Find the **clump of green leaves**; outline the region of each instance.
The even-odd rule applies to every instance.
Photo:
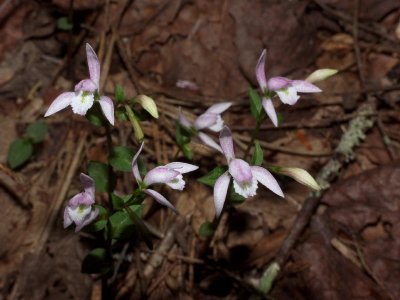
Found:
[[[176,124],[176,131],[175,136],[177,144],[179,148],[182,152],[189,160],[193,160],[193,153],[190,147],[190,145],[191,139],[194,134],[194,132],[181,125],[178,121]]]
[[[23,165],[33,157],[35,150],[35,146],[43,141],[48,131],[47,124],[41,121],[37,121],[29,125],[26,129],[24,136],[13,141],[9,146],[7,160],[8,164],[11,169],[15,169]]]

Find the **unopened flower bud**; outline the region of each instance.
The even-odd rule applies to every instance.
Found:
[[[338,70],[332,69],[319,69],[315,71],[306,78],[305,81],[312,83],[324,80],[334,75],[338,72]]]
[[[311,188],[318,191],[320,188],[318,184],[312,176],[305,170],[300,168],[280,167],[281,168],[277,168],[276,172],[287,176],[291,177],[298,182]]]
[[[149,114],[153,117],[157,119],[159,117],[157,107],[154,100],[151,98],[145,95],[140,95],[136,97],[136,99]]]
[[[140,142],[143,140],[144,136],[144,135],[139,122],[137,118],[131,108],[127,105],[125,105],[125,109],[129,120],[132,126],[136,140]]]

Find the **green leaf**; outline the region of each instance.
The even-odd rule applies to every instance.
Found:
[[[207,174],[202,177],[199,178],[198,181],[206,185],[213,187],[218,178],[225,172],[227,171],[227,168],[225,167],[219,166],[215,168]]]
[[[190,160],[194,159],[193,158],[193,153],[189,145],[190,144],[185,144],[183,145],[182,145],[181,149],[186,158],[188,158]]]
[[[105,192],[112,191],[115,185],[115,178],[114,174],[111,174],[111,181],[110,183],[109,176],[109,172],[113,173],[111,172],[113,171],[109,169],[109,166],[103,163],[94,161],[89,162],[88,170],[89,176],[93,178],[95,182],[96,188],[99,192]]]
[[[114,209],[117,210],[122,209],[124,204],[124,199],[122,199],[122,198],[118,196],[113,193],[111,195],[112,204]]]
[[[98,205],[94,205],[99,211],[99,213],[96,219],[96,221],[86,226],[85,226],[83,230],[86,232],[96,232],[100,231],[105,228],[108,222],[108,213],[107,209],[102,206]]]
[[[135,232],[135,226],[126,211],[118,211],[111,215],[109,219],[112,227],[111,236],[114,239],[118,240],[125,239],[129,239]]]
[[[279,112],[277,112],[277,116],[278,124],[282,124],[284,120],[283,114]]]
[[[257,142],[256,140],[255,145],[253,156],[251,161],[251,165],[255,165],[260,166],[263,162],[263,151],[258,141]]]
[[[69,31],[73,29],[73,24],[69,19],[68,17],[62,17],[57,20],[57,28],[62,30]]]
[[[261,119],[262,113],[263,112],[262,103],[259,95],[258,92],[251,88],[250,88],[248,94],[249,92],[250,104],[250,108],[252,116],[258,121],[262,120]]]
[[[131,199],[135,200],[133,194],[123,195],[125,196],[119,196],[113,193],[111,195],[112,204],[114,209],[117,210],[123,209],[125,205],[130,202],[131,203],[132,203]],[[143,210],[141,203],[140,205],[134,204],[136,205],[130,205],[131,209],[133,209],[139,216],[142,214],[142,210]]]
[[[177,144],[180,146],[184,146],[182,145],[186,144],[190,143],[192,134],[187,128],[183,126],[178,122],[176,124],[176,138]]]
[[[143,205],[131,205],[124,210],[118,211],[111,215],[109,219],[112,227],[111,233],[111,237],[116,240],[127,239],[131,238],[137,231],[138,229],[141,230],[141,225],[137,224],[142,222],[139,216],[143,213]]]
[[[104,116],[99,103],[97,102],[99,101],[95,101],[93,106],[87,111],[86,116],[86,117],[90,123],[94,125],[99,127],[103,126],[108,122]]]
[[[122,86],[118,84],[117,83],[115,90],[115,97],[117,102],[123,102],[125,98],[124,92]]]
[[[47,124],[41,121],[37,121],[39,122],[35,122],[29,125],[26,130],[27,135],[32,139],[34,143],[38,143],[42,141],[43,141],[44,138],[48,131],[48,129]]]
[[[115,170],[127,172],[131,172],[133,170],[132,169],[131,165],[134,154],[134,150],[131,149],[127,147],[120,146],[114,148],[109,158],[109,161],[111,165]]]
[[[214,233],[214,231],[215,231],[211,222],[207,221],[200,226],[199,233],[199,235],[202,237],[207,238],[211,237]]]
[[[108,254],[106,249],[102,248],[96,248],[92,250],[91,250],[87,256],[84,259],[82,263],[81,272],[84,273],[91,274],[102,273],[106,273],[112,269],[112,259]]]
[[[270,172],[280,173],[280,172],[282,168],[281,166],[276,166],[268,165],[268,170],[272,171]]]
[[[7,159],[9,165],[11,169],[15,169],[15,168],[19,167],[29,160],[32,157],[34,148],[32,142],[26,139],[16,139],[16,140],[12,142],[8,150],[8,154]]]
[[[227,196],[230,202],[230,203],[234,204],[234,205],[243,203],[243,202],[247,199],[242,196],[236,193],[232,185],[231,184],[228,190],[228,196]]]
[[[119,120],[123,121],[127,121],[129,120],[127,115],[126,114],[125,108],[119,107],[115,110],[115,114],[118,119]]]

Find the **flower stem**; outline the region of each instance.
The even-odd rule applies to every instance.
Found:
[[[255,139],[259,132],[260,127],[262,123],[263,119],[259,119],[261,120],[257,120],[255,129],[253,130],[252,134],[251,139],[246,149],[244,154],[244,158],[243,158],[245,161],[248,156],[251,148],[254,143]]]
[[[108,219],[107,226],[107,234],[105,240],[106,247],[109,257],[113,258],[112,257],[112,239],[111,235],[112,231],[112,227],[110,221],[110,219]],[[113,150],[111,131],[110,125],[107,121],[104,126],[106,131],[107,147],[108,157],[110,157]],[[110,294],[110,291],[108,283],[108,279],[110,278],[110,274],[109,273],[102,275],[102,291],[103,297]],[[112,167],[108,159],[108,180],[109,184],[111,184],[113,175],[113,172]],[[109,203],[111,206],[112,200],[112,193],[111,189],[108,189],[107,194],[108,192],[108,197]]]
[[[112,140],[111,131],[109,123],[105,123],[106,135],[107,139],[107,143],[108,157],[110,157],[113,150]],[[109,161],[108,162],[108,179],[109,185],[111,185],[113,174],[112,166],[111,165]],[[111,193],[113,191],[109,190],[107,191],[108,193],[109,202],[111,205],[112,200]]]
[[[110,127],[109,123],[105,123],[106,134],[107,140],[107,146],[108,154],[111,155],[112,149],[113,149],[111,133]]]

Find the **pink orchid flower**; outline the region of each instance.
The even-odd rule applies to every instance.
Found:
[[[211,131],[218,132],[222,130],[224,123],[222,119],[221,114],[229,108],[233,104],[230,102],[222,102],[211,106],[202,114],[195,120],[194,124],[192,124],[186,119],[184,115],[180,111],[179,117],[179,121],[181,125],[189,129],[193,127],[196,131],[199,138],[203,143],[216,150],[222,153],[221,147],[208,135],[201,131],[205,129],[210,129]]]
[[[74,113],[81,115],[86,115],[87,111],[94,105],[94,101],[98,100],[104,115],[111,124],[114,125],[114,106],[112,100],[106,96],[99,96],[100,74],[100,64],[96,54],[90,45],[87,42],[86,47],[86,52],[90,78],[80,81],[75,87],[75,92],[65,92],[58,96],[52,103],[45,114],[45,117],[49,116],[65,108],[70,105]]]
[[[283,77],[272,77],[267,82],[265,72],[266,50],[264,49],[258,61],[256,68],[256,75],[258,83],[261,89],[263,94],[266,94],[270,91],[275,92],[284,104],[294,105],[300,97],[297,93],[314,93],[321,92],[321,89],[309,82],[302,80],[291,80],[287,78]],[[267,114],[275,126],[278,126],[278,121],[276,112],[270,97],[264,95],[262,98],[262,104]]]
[[[246,198],[256,195],[256,191],[258,186],[258,181],[279,196],[284,197],[283,193],[278,183],[271,173],[263,167],[255,166],[251,166],[245,161],[241,159],[235,158],[232,135],[230,129],[226,125],[220,133],[220,143],[224,154],[227,160],[229,167],[228,171],[227,171],[218,178],[214,186],[214,201],[217,217],[221,214],[225,201],[231,178],[233,178],[233,186],[236,193]]]
[[[140,188],[142,188],[145,193],[155,199],[159,203],[172,209],[175,211],[175,207],[162,195],[156,191],[148,188],[150,185],[159,183],[166,184],[173,189],[182,191],[184,189],[185,185],[182,174],[188,173],[198,169],[198,166],[186,163],[180,162],[174,162],[167,164],[163,166],[159,166],[147,172],[143,180],[140,174],[137,163],[138,156],[139,156],[143,148],[144,143],[142,143],[138,151],[133,158],[132,163],[132,171],[135,178]]]
[[[73,222],[76,225],[75,232],[79,231],[85,226],[89,224],[97,217],[99,212],[97,208],[93,209],[93,205],[95,202],[95,183],[91,177],[81,172],[80,176],[80,180],[84,188],[84,192],[79,193],[69,200],[68,204],[64,211],[64,228],[69,227]]]

